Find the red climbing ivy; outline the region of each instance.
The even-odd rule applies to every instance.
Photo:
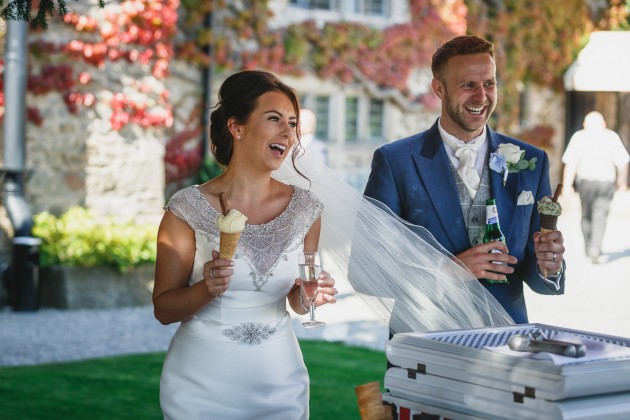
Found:
[[[32,66],[28,75],[29,92],[35,96],[57,91],[62,95],[69,112],[95,105],[95,72],[112,72],[113,65],[121,60],[144,69],[160,81],[169,75],[171,61],[176,58],[201,67],[211,65],[216,73],[255,68],[265,68],[282,75],[300,75],[311,72],[323,79],[335,79],[341,82],[368,82],[381,89],[396,89],[413,102],[431,103],[430,98],[415,95],[408,90],[407,81],[413,68],[426,68],[436,47],[453,36],[466,33],[484,36],[495,42],[502,97],[497,114],[503,127],[511,128],[519,113],[518,92],[521,84],[534,83],[559,88],[563,72],[572,61],[592,26],[585,0],[566,0],[560,8],[553,2],[510,0],[491,2],[480,0],[409,0],[410,21],[379,30],[359,23],[343,22],[328,23],[319,27],[311,20],[272,29],[268,23],[272,15],[268,0],[245,0],[238,2],[219,0],[127,0],[104,7],[98,19],[74,12],[67,13],[62,21],[76,34],[69,42],[56,44],[38,39],[31,41],[30,54],[40,66]],[[108,101],[112,110],[110,121],[112,130],[122,130],[129,125],[166,127],[170,137],[166,152],[167,178],[172,181],[189,175],[199,164],[202,154],[197,143],[202,129],[199,115],[192,116],[182,127],[173,128],[173,107],[169,93],[162,85],[138,81],[132,87],[142,95],[129,96],[121,82],[110,77]],[[627,28],[629,0],[609,0],[608,10],[593,17],[599,27]],[[28,109],[29,121],[41,124],[41,116],[36,109]],[[198,113],[204,111],[200,89]],[[4,100],[0,92],[0,106]],[[211,15],[211,26],[206,23]]]

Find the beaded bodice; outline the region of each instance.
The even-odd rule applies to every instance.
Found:
[[[256,225],[246,224],[236,251],[235,259],[243,258],[251,268],[256,289],[260,289],[281,259],[286,258],[286,254],[295,250],[303,241],[304,237],[312,225],[322,213],[323,206],[311,192],[294,186],[294,190],[291,199],[285,210],[275,218],[265,223]],[[218,249],[219,239],[219,232],[215,222],[220,213],[209,204],[197,186],[190,186],[179,191],[171,198],[165,208],[187,223],[190,227]]]

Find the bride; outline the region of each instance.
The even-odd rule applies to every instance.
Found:
[[[218,162],[227,168],[223,174],[207,183],[182,189],[169,200],[158,233],[158,249],[153,297],[155,317],[162,323],[182,322],[171,342],[164,364],[160,384],[160,403],[165,419],[308,419],[309,378],[286,306],[287,302],[296,313],[303,314],[308,312],[301,297],[297,255],[299,251],[317,251],[319,241],[322,205],[310,191],[280,182],[271,177],[272,171],[278,169],[296,141],[299,109],[295,92],[272,75],[259,71],[244,71],[228,77],[220,89],[218,106],[211,114],[212,151]],[[220,214],[220,193],[225,193],[230,207],[238,210],[248,218],[237,247],[234,260],[221,259],[218,252],[219,234],[215,221]],[[334,279],[322,272],[316,306],[335,302]]]

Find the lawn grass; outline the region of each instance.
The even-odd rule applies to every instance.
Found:
[[[382,385],[387,364],[384,352],[379,352],[362,348],[345,346],[341,344],[316,341],[302,341],[301,345],[311,382],[310,414],[312,420],[347,419],[360,419],[354,387],[368,382],[377,381]]]
[[[100,419],[162,419],[158,398],[159,377],[165,353],[113,357],[76,362],[31,366],[0,368],[0,420]],[[362,348],[345,346],[341,344],[317,341],[300,341],[311,380],[311,419],[359,419],[354,386],[377,380],[382,383],[386,365],[385,353]]]

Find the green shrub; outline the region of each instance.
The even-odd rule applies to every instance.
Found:
[[[129,221],[125,222],[111,217],[101,218],[96,216],[89,210],[75,205],[59,218],[45,211],[34,216],[33,235],[42,239],[42,244],[40,248],[40,263],[42,267],[58,265],[88,267],[110,265],[122,272],[127,271],[137,265],[144,263],[154,263],[156,258],[156,245],[157,227],[152,225],[140,225]]]

